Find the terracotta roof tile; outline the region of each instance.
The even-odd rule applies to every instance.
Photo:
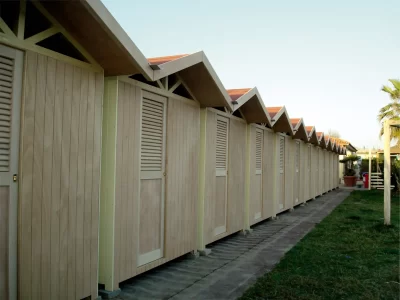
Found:
[[[305,128],[308,134],[309,133],[310,133],[314,127],[315,126],[305,126]]]
[[[291,118],[290,121],[292,125],[293,128],[297,126],[298,123],[300,122],[301,118]]]
[[[189,54],[180,54],[182,55],[177,55],[167,56],[159,57],[149,58],[147,59],[150,64],[157,65],[163,64],[186,56]]]
[[[271,119],[272,118],[283,108],[283,106],[281,107],[266,107],[267,110],[270,115]]]
[[[237,100],[239,98],[251,90],[251,88],[244,88],[240,89],[231,89],[227,90],[228,93],[232,100],[233,101]]]

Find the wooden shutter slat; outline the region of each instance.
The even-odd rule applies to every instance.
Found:
[[[8,87],[12,87],[12,77],[3,75],[0,75],[0,85]]]
[[[227,150],[228,128],[228,119],[217,115],[216,130],[216,167],[217,169],[226,170],[227,168]]]
[[[12,66],[14,65],[14,63],[13,59],[11,59],[7,57],[3,56],[0,56],[0,63],[1,63]]]
[[[256,155],[256,171],[261,171],[262,169],[262,136],[263,132],[261,130],[257,129],[256,130],[256,145],[255,149]]]
[[[284,152],[285,142],[285,138],[281,136],[280,139],[280,143],[279,148],[280,146],[279,153],[279,167],[282,172],[284,169],[284,157],[285,153]]]
[[[12,78],[13,75],[11,71],[3,69],[0,68],[0,75],[4,75],[10,78]]]
[[[142,105],[142,122],[141,139],[141,171],[162,171],[163,165],[163,153],[164,127],[164,103],[156,101],[151,99],[143,98]]]
[[[13,66],[11,65],[6,64],[1,62],[1,59],[0,62],[0,69],[5,70],[11,71],[10,72],[11,74],[13,70]]]

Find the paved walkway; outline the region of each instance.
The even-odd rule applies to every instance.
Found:
[[[221,240],[209,246],[213,250],[209,256],[192,259],[185,257],[175,260],[160,267],[140,275],[121,285],[122,292],[117,299],[172,299],[176,300],[199,299],[237,299],[259,277],[273,268],[285,254],[289,250],[319,222],[323,219],[339,204],[349,195],[351,191],[338,189],[308,202],[306,206],[297,206],[294,211],[281,214],[277,220],[268,220],[254,226],[252,234],[245,236],[236,234]]]

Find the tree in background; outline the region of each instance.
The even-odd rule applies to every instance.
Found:
[[[393,88],[389,86],[384,85],[381,90],[389,94],[391,99],[390,103],[381,108],[378,115],[378,121],[380,122],[381,126],[380,136],[384,135],[383,134],[383,122],[388,119],[397,121],[400,120],[400,80],[393,79],[389,79],[389,81],[393,86]],[[391,128],[391,138],[395,141],[397,146],[400,146],[400,128]]]
[[[327,133],[325,133],[325,135],[329,135],[330,137],[339,138],[341,137],[340,133],[337,130],[329,129]]]

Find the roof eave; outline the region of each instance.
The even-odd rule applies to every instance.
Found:
[[[200,103],[202,107],[226,107],[229,111],[233,111],[233,104],[231,103],[231,99],[219,78],[202,50],[198,52],[158,65],[161,69],[154,71],[154,81],[176,73],[177,73],[189,88],[196,98]]]
[[[240,109],[248,123],[266,123],[271,128],[271,119],[266,109],[260,94],[259,95],[258,89],[255,87],[244,94],[235,101],[239,104],[234,104],[234,111]]]

